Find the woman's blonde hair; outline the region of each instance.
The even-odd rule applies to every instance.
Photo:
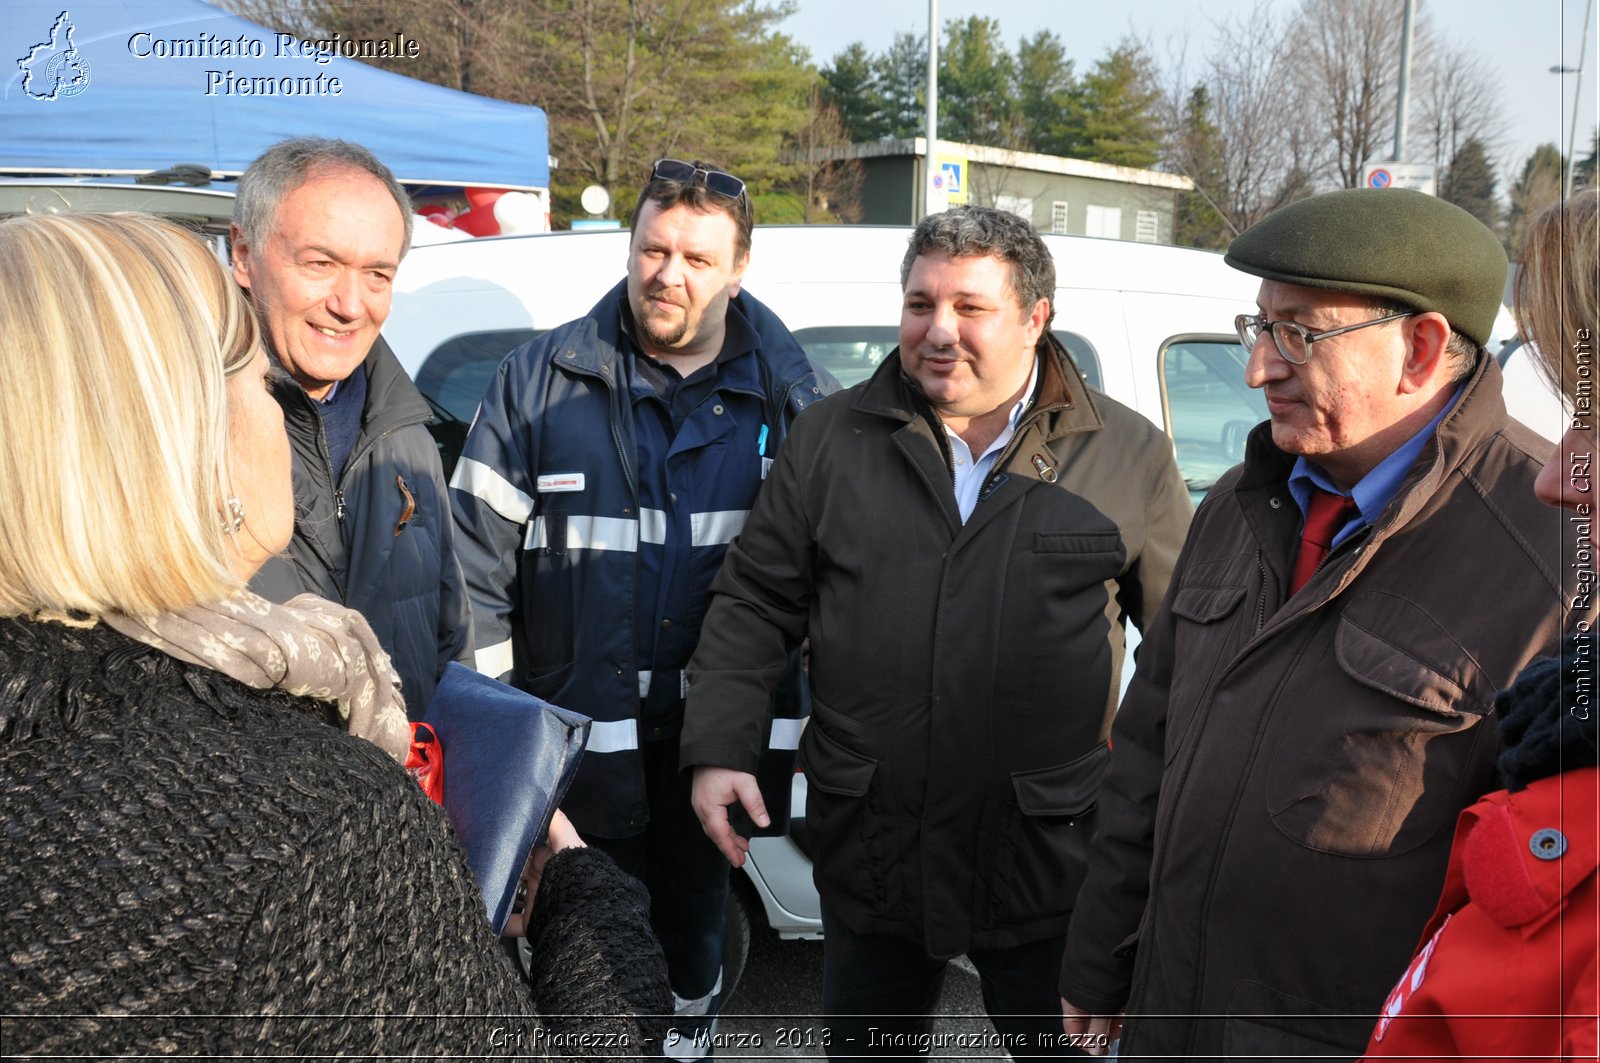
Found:
[[[223,500],[229,493],[227,376],[249,364],[259,344],[258,324],[242,296],[204,244],[172,222],[139,214],[72,214],[19,217],[0,222],[0,616],[49,613],[156,615],[227,597],[241,586],[231,569]]]
[[[1594,421],[1597,373],[1594,365],[1596,330],[1600,328],[1600,189],[1588,189],[1546,209],[1530,223],[1522,249],[1514,296],[1520,333],[1537,347],[1536,367],[1591,425]]]

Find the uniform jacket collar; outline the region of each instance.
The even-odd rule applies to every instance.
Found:
[[[622,380],[622,353],[628,341],[623,332],[621,313],[627,302],[627,281],[624,277],[585,316],[596,343],[583,342],[581,333],[575,333],[570,343],[555,353],[557,364],[609,380]],[[785,390],[813,372],[804,350],[774,313],[746,292],[742,292],[730,302],[730,311],[742,314],[757,337],[756,355]]]

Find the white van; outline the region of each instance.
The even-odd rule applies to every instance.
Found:
[[[1243,384],[1243,357],[1231,326],[1235,315],[1253,310],[1257,281],[1226,266],[1218,253],[1084,237],[1044,236],[1057,264],[1056,318],[1053,325],[1091,383],[1168,430],[1175,440],[1179,464],[1197,498],[1224,469],[1240,460],[1245,432],[1267,416],[1263,399]],[[621,230],[488,238],[414,249],[399,270],[385,338],[441,415],[463,436],[489,377],[505,353],[532,336],[583,314],[625,274],[628,232]],[[864,379],[895,346],[900,305],[899,270],[911,228],[870,226],[773,226],[756,228],[745,287],[782,317],[813,358],[847,386]]]
[[[1091,384],[1139,411],[1173,435],[1180,467],[1197,501],[1223,470],[1241,461],[1246,433],[1268,415],[1262,397],[1243,384],[1243,352],[1232,329],[1235,315],[1253,310],[1258,281],[1224,265],[1220,254],[1084,237],[1045,236],[1057,265],[1055,328]],[[453,462],[491,374],[509,351],[534,335],[582,315],[625,275],[629,234],[623,230],[502,237],[414,248],[400,269],[384,336],[436,410],[447,467]],[[744,287],[782,317],[812,358],[849,386],[866,378],[895,347],[901,302],[899,272],[911,228],[858,226],[820,227],[757,227]],[[797,776],[792,796],[793,829],[787,838],[753,838],[743,875],[736,876],[724,980],[730,994],[742,967],[751,918],[759,916],[784,937],[819,937],[820,906],[811,878],[803,776]]]

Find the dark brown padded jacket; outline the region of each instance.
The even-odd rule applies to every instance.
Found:
[[[1358,1055],[1439,894],[1457,813],[1496,785],[1492,767],[1500,746],[1492,699],[1531,659],[1554,646],[1571,602],[1573,570],[1562,556],[1564,515],[1536,500],[1532,485],[1550,446],[1505,414],[1498,365],[1485,358],[1377,521],[1338,547],[1298,595],[1286,597],[1301,515],[1286,486],[1295,459],[1272,444],[1269,423],[1252,432],[1244,463],[1223,476],[1198,511],[1167,596],[1140,650],[1139,668],[1117,719],[1088,877],[1073,918],[1060,986],[1066,1000],[1096,1013],[1129,1012],[1121,1053],[1133,1057]]]

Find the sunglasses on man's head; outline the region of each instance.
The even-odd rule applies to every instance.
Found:
[[[661,159],[655,163],[652,172],[652,180],[661,179],[687,184],[701,183],[709,192],[732,199],[739,199],[745,192],[746,186],[744,181],[724,171],[707,167],[698,162],[692,163],[674,159]]]

